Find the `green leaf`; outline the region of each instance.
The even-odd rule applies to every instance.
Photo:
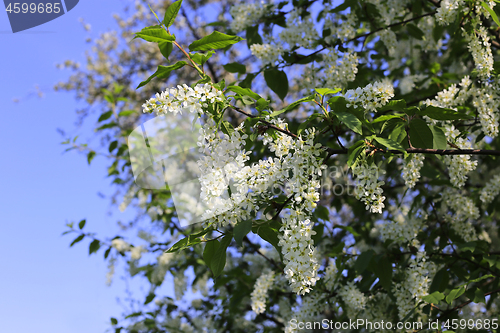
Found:
[[[469,241],[471,242],[464,243],[457,246],[457,249],[461,251],[462,252],[466,252],[468,251],[473,253],[477,246],[477,242],[475,241]]]
[[[84,219],[80,221],[78,225],[80,230],[83,229],[86,223],[86,219]]]
[[[264,71],[264,77],[267,84],[270,89],[277,94],[280,99],[284,101],[284,99],[288,93],[289,86],[288,83],[288,79],[286,73],[282,71],[275,69],[269,69]]]
[[[248,88],[244,88],[239,86],[229,86],[228,88],[227,86],[226,92],[231,91],[243,96],[248,96],[256,100],[258,100],[262,98],[262,97]]]
[[[397,119],[401,121],[405,121],[402,118],[403,115],[404,117],[404,114],[399,114],[395,115],[384,115],[377,118],[371,123],[374,124],[381,122],[387,121],[393,119]]]
[[[211,265],[211,269],[214,275],[214,277],[218,277],[222,272],[225,266],[226,262],[226,254],[227,248],[229,245],[231,241],[232,237],[231,235],[225,235],[220,242],[220,245],[215,252],[212,258]]]
[[[367,250],[359,255],[354,265],[354,269],[356,270],[357,274],[361,275],[367,268],[370,263],[371,260],[375,253],[373,250]]]
[[[135,89],[138,89],[144,86],[150,82],[153,78],[157,77],[160,79],[164,79],[169,77],[171,71],[176,70],[183,67],[187,64],[185,61],[180,61],[175,64],[170,66],[163,66],[159,65],[157,71],[146,80],[140,83],[140,85]]]
[[[211,267],[212,259],[216,251],[219,247],[220,245],[218,239],[213,239],[215,240],[208,241],[205,246],[203,254],[203,258],[208,267]]]
[[[415,25],[413,24],[407,24],[406,26],[408,30],[409,35],[417,39],[422,40],[425,35],[423,31]]]
[[[221,129],[223,133],[228,135],[229,137],[234,132],[234,128],[233,127],[229,122],[224,120],[221,124]]]
[[[378,260],[374,266],[373,264],[373,270],[375,274],[379,279],[379,281],[384,288],[387,292],[391,293],[392,281],[392,266],[391,264],[385,256],[381,256]]]
[[[466,287],[462,286],[461,287],[451,290],[449,294],[446,297],[446,302],[451,305],[453,301],[454,300],[460,297],[465,292],[465,288]]]
[[[427,303],[437,304],[442,300],[445,298],[444,294],[440,292],[436,291],[426,296],[422,297],[422,300]]]
[[[286,107],[284,109],[272,112],[270,116],[273,117],[274,117],[280,114],[288,111],[293,109],[297,106],[303,102],[313,101],[314,99],[314,95],[310,95],[310,96],[305,97],[298,100],[290,104]]]
[[[192,236],[192,235],[189,236],[184,238],[175,243],[171,248],[166,251],[166,253],[171,253],[179,251],[197,244],[201,243],[201,239]]]
[[[386,147],[390,150],[397,150],[403,152],[405,152],[405,149],[398,143],[390,139],[389,139],[378,137],[373,138],[379,143]]]
[[[114,140],[116,141],[111,142],[109,146],[108,150],[110,153],[115,149],[116,149],[118,145],[118,141]]]
[[[447,147],[447,142],[446,137],[443,130],[439,127],[435,126],[429,126],[430,129],[433,135],[433,149],[446,149]]]
[[[472,119],[473,117],[460,112],[455,111],[451,109],[435,107],[436,106],[429,106],[424,110],[419,112],[420,115],[424,115],[436,120],[451,120],[468,119]]]
[[[500,26],[500,22],[497,15],[496,14],[493,10],[493,9],[489,7],[486,3],[482,1],[481,4],[490,14],[495,23],[499,26]]]
[[[389,135],[389,139],[398,143],[401,143],[406,136],[406,132],[405,125],[407,125],[403,122],[396,124],[396,126],[394,127]]]
[[[93,254],[91,253],[95,253],[99,250],[100,246],[100,241],[96,239],[95,239],[90,243],[89,248],[89,255]]]
[[[169,27],[174,23],[175,19],[177,16],[181,6],[182,2],[182,0],[178,0],[170,5],[167,9],[162,23],[166,26]]]
[[[305,130],[312,120],[313,120],[319,117],[323,117],[323,115],[319,113],[314,113],[308,117],[305,121],[300,124],[298,129],[297,131],[297,135],[299,135],[301,134],[303,130]]]
[[[237,244],[241,247],[243,246],[242,243],[244,237],[251,231],[252,227],[252,220],[246,220],[239,222],[234,228],[234,238]]]
[[[87,159],[89,166],[91,162],[94,158],[96,154],[94,151],[90,151],[87,155]]]
[[[262,38],[259,33],[259,27],[258,25],[256,26],[250,27],[246,29],[246,33],[247,45],[249,49],[251,45],[256,44],[263,44],[263,42]]]
[[[228,35],[215,31],[209,35],[204,37],[201,39],[194,42],[189,45],[189,51],[206,51],[214,49],[220,49],[236,43],[244,39],[238,36]]]
[[[477,303],[486,303],[484,292],[482,291],[478,288],[473,288],[468,290],[467,290],[465,294],[472,302]]]
[[[433,134],[429,127],[425,121],[421,119],[414,119],[410,124],[410,140],[413,146],[414,147],[419,148],[432,149],[433,145]]]
[[[278,245],[279,241],[278,236],[278,230],[275,229],[267,226],[260,226],[259,228],[258,226],[257,234],[264,240],[271,244],[277,251],[280,255],[280,257],[282,256],[280,246]]]
[[[365,147],[364,140],[359,140],[359,141],[348,149],[348,159],[347,163],[350,168],[354,168],[356,166],[358,159],[360,159],[363,154]]]
[[[129,116],[137,113],[137,111],[133,110],[124,110],[126,111],[122,111],[117,115],[121,117],[124,116]]]
[[[246,66],[242,64],[236,63],[232,62],[234,63],[229,63],[225,65],[223,65],[223,68],[227,71],[231,73],[235,73],[244,74],[246,73]]]
[[[447,289],[449,282],[449,275],[446,268],[441,268],[436,274],[433,279],[430,289],[431,292],[438,291],[443,291]]]
[[[109,319],[111,320],[111,324],[113,325],[117,325],[118,323],[117,319],[112,317]]]
[[[468,281],[468,284],[475,283],[476,283],[485,279],[489,278],[493,278],[494,276],[492,274],[488,274],[486,275],[485,275],[481,277],[471,280]]]
[[[161,42],[158,44],[161,54],[165,57],[168,61],[168,59],[170,55],[173,50],[173,46],[172,42]]]
[[[190,56],[192,60],[198,64],[203,65],[216,53],[212,50],[205,53],[190,53]]]
[[[319,94],[325,96],[323,95],[331,94],[335,94],[341,91],[341,89],[339,88],[334,89],[326,88],[315,88],[315,91]]]
[[[335,114],[339,119],[342,122],[350,129],[356,133],[363,135],[362,134],[362,124],[360,120],[357,117],[350,113],[344,112],[336,112]]]
[[[161,28],[154,27],[154,28],[149,27],[143,29],[139,32],[135,34],[137,36],[134,38],[141,38],[149,42],[154,42],[158,43],[165,42],[171,42],[175,40],[174,36],[169,34],[165,29]]]
[[[387,103],[387,104],[377,110],[382,111],[386,111],[390,110],[402,112],[406,109],[406,101],[404,100],[392,100]]]
[[[102,114],[101,115],[98,120],[98,122],[100,122],[108,119],[112,116],[113,112],[112,111],[108,111]]]
[[[70,245],[71,248],[74,244],[75,244],[81,241],[85,236],[83,233],[81,236],[80,234],[77,238],[76,237]]]
[[[144,304],[145,305],[151,302],[156,296],[154,293],[150,293],[146,298]]]

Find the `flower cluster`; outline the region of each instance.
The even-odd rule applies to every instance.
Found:
[[[242,3],[235,5],[231,6],[230,13],[233,19],[230,23],[230,29],[236,33],[240,32],[253,25],[257,23],[260,18],[264,15],[266,9],[263,1],[260,3]]]
[[[469,197],[463,196],[455,189],[447,189],[443,194],[443,204],[442,208],[444,213],[445,213],[444,218],[451,226],[455,232],[467,242],[477,240],[477,235],[473,225],[473,221],[478,219],[480,215],[479,210],[475,205],[473,200]],[[449,207],[455,214],[446,214]]]
[[[439,24],[444,25],[448,25],[456,19],[459,7],[464,5],[464,0],[442,0],[436,14],[436,18]]]
[[[344,20],[340,21],[336,15],[330,14],[326,17],[325,21],[324,30],[330,29],[331,35],[325,37],[325,41],[332,44],[336,41],[337,38],[346,41],[355,37],[356,33],[357,19],[355,12],[351,12],[347,14]]]
[[[454,186],[458,187],[462,187],[465,183],[468,178],[468,173],[474,170],[477,166],[478,161],[473,161],[470,155],[456,155],[452,156],[444,156],[444,161],[448,168],[451,182]],[[446,125],[445,128],[445,133],[446,137],[449,142],[454,142],[457,147],[461,149],[472,149],[472,144],[467,138],[459,137],[460,133],[459,131],[455,129],[453,125]]]
[[[363,163],[355,166],[352,170],[357,180],[357,184],[355,194],[357,199],[365,203],[366,209],[373,213],[382,213],[382,209],[386,206],[383,203],[385,199],[381,186],[385,184],[383,181],[378,181],[379,174],[384,174],[385,170],[379,170],[379,168],[375,166],[369,166],[365,163]]]
[[[274,279],[274,273],[272,271],[266,274],[262,274],[257,280],[255,284],[253,292],[251,294],[251,306],[253,311],[257,314],[263,313],[265,311],[267,294],[273,283]]]
[[[263,64],[273,64],[278,61],[283,51],[282,47],[280,45],[272,44],[251,44],[250,49],[251,53],[260,60],[261,60]]]
[[[286,266],[284,271],[294,292],[302,294],[308,293],[318,280],[317,272],[319,265],[315,257],[315,250],[311,236],[314,235],[313,224],[309,218],[319,198],[317,190],[320,186],[319,179],[323,166],[319,157],[322,151],[319,144],[314,144],[315,130],[306,130],[305,134],[296,139],[277,131],[272,135],[266,132],[262,136],[263,142],[275,156],[262,160],[250,166],[245,165],[251,153],[242,149],[246,135],[241,135],[238,128],[230,135],[217,133],[217,127],[213,121],[208,121],[200,131],[199,150],[205,154],[197,161],[200,169],[201,198],[206,208],[203,220],[223,226],[229,223],[235,224],[258,211],[261,203],[270,201],[275,194],[272,190],[277,189],[282,194],[281,187],[291,200],[291,208],[284,213],[279,245],[280,244]],[[288,125],[281,120],[267,117],[267,121],[284,130]]]
[[[369,84],[363,88],[357,87],[359,88],[347,90],[344,96],[348,103],[347,105],[348,107],[352,105],[355,109],[360,105],[368,112],[372,111],[376,113],[376,108],[379,108],[386,104],[394,95],[394,88],[391,82],[387,80],[379,81],[373,84]]]
[[[317,272],[319,266],[311,236],[315,234],[313,230],[314,223],[309,218],[319,199],[319,194],[317,190],[320,186],[319,179],[322,173],[323,166],[318,156],[321,152],[321,145],[314,143],[314,130],[306,130],[304,135],[293,141],[289,136],[280,133],[275,141],[268,133],[264,134],[264,141],[276,155],[282,159],[282,165],[290,176],[285,185],[285,193],[291,200],[292,206],[283,217],[279,244],[282,248],[285,265],[284,271],[289,281],[293,292],[300,294],[308,293],[319,278]]]
[[[472,91],[473,97],[472,103],[474,107],[476,107],[483,132],[492,138],[495,138],[499,132],[499,106],[498,99],[499,97],[497,85],[492,84],[486,81],[481,89],[475,89]]]
[[[336,266],[335,262],[336,261],[330,260],[329,264],[326,268],[323,279],[326,287],[329,291],[333,291],[337,286],[337,276],[338,270]]]
[[[113,239],[111,243],[111,246],[117,250],[117,251],[122,253],[130,250],[131,246],[131,245],[122,239],[118,238],[117,239]]]
[[[466,33],[464,29],[463,32],[464,36],[468,42],[468,48],[472,55],[474,60],[475,64],[480,76],[485,79],[489,77],[492,70],[494,61],[490,45],[489,40],[488,32],[484,26],[480,26],[480,27],[470,34]]]
[[[354,81],[355,78],[358,71],[357,67],[359,61],[356,53],[351,50],[344,53],[342,58],[340,60],[337,53],[333,52],[326,53],[324,60],[325,66],[324,71],[325,81],[325,85],[329,87],[343,87],[347,86],[347,83]]]
[[[260,170],[255,167],[249,167],[245,165],[250,153],[243,149],[247,134],[240,135],[241,128],[236,129],[230,136],[226,134],[219,135],[215,122],[209,119],[200,130],[198,141],[199,151],[204,155],[197,161],[201,175],[199,179],[201,187],[200,199],[202,200],[205,209],[202,220],[215,219],[215,223],[222,226],[230,223],[234,224],[248,217],[248,213],[255,208],[255,199],[267,188],[267,183],[261,179],[252,182],[251,176],[256,172],[260,176]],[[236,181],[231,188],[231,194],[229,197],[228,188],[232,180]]]
[[[388,50],[388,52],[389,56],[393,56],[398,46],[398,45],[395,32],[389,29],[385,29],[381,31],[377,34],[380,36],[380,39],[384,44]]]
[[[423,165],[424,158],[426,157],[422,154],[413,154],[412,156],[405,160],[402,175],[406,185],[409,188],[413,188],[418,180],[420,179],[420,170]]]
[[[400,89],[402,94],[406,94],[410,93],[415,86],[415,82],[421,81],[425,79],[426,77],[427,76],[420,74],[416,74],[418,75],[405,75],[400,81],[398,85],[399,89]]]
[[[500,193],[500,175],[495,175],[485,186],[481,191],[480,194],[480,198],[481,202],[485,205],[487,205],[493,201],[496,196]]]
[[[389,240],[394,240],[398,244],[402,246],[408,243],[412,246],[416,247],[419,245],[416,239],[418,233],[422,230],[423,224],[423,219],[415,216],[409,217],[407,215],[407,210],[399,211],[393,212],[393,222],[387,222],[382,225],[380,229],[380,234],[383,241]]]
[[[338,292],[338,294],[343,300],[347,307],[347,312],[349,317],[354,317],[357,312],[365,308],[367,300],[365,295],[355,286],[354,281],[350,281],[345,284],[347,285],[342,286]]]
[[[285,333],[303,332],[304,330],[299,328],[298,325],[293,326],[289,324],[291,324],[292,320],[296,323],[308,323],[316,321],[320,321],[321,314],[325,307],[324,303],[320,301],[321,295],[316,293],[307,297],[303,298],[301,306],[295,309],[296,310],[292,313],[291,320],[288,320],[284,330]]]
[[[143,106],[143,112],[148,113],[154,112],[158,115],[170,112],[177,113],[185,111],[202,113],[204,107],[208,107],[208,103],[221,102],[223,98],[222,92],[210,85],[206,84],[200,84],[192,88],[184,84],[182,86],[178,84],[177,88],[171,88],[161,93],[157,93],[154,98],[149,99]]]
[[[431,262],[426,261],[426,253],[423,251],[419,251],[415,256],[409,260],[409,266],[405,273],[405,280],[401,283],[394,285],[393,290],[398,308],[399,317],[403,318],[414,309],[424,296],[428,295],[428,291],[431,282],[436,270],[435,264]]]
[[[288,48],[291,49],[297,45],[297,44],[306,48],[310,48],[313,46],[313,42],[318,38],[317,32],[313,21],[309,15],[306,19],[300,17],[299,12],[296,10],[292,11],[287,19],[287,28],[280,32],[279,36],[282,42],[288,44]]]

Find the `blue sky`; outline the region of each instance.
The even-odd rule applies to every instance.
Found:
[[[98,196],[97,192],[112,193],[106,174],[105,162],[96,158],[91,166],[87,165],[85,158],[75,153],[63,154],[62,138],[55,129],[62,128],[73,134],[81,133],[85,139],[92,136],[89,128],[75,129],[75,110],[78,106],[71,94],[52,92],[53,85],[68,76],[69,72],[56,69],[56,64],[70,58],[84,63],[84,53],[88,45],[84,42],[87,35],[78,20],[81,16],[92,25],[93,35],[114,27],[113,13],[121,10],[125,1],[113,0],[82,0],[73,10],[55,20],[23,32],[12,34],[4,6],[0,12],[0,83],[0,110],[2,117],[0,124],[0,252],[3,256],[0,271],[0,332],[75,333],[104,332],[109,326],[109,316],[119,316],[122,310],[115,298],[123,294],[124,284],[117,278],[110,288],[105,285],[106,264],[102,257],[102,251],[96,256],[88,257],[87,241],[70,248],[71,236],[61,236],[67,222],[87,219],[87,229],[109,236],[117,232],[115,224],[116,216],[109,216],[109,201]],[[33,94],[36,83],[45,94],[42,99]],[[20,103],[13,103],[14,98],[20,99]]]

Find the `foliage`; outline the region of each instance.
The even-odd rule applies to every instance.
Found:
[[[499,38],[495,1],[391,1],[345,1],[337,6],[328,1],[296,0],[265,4],[221,2],[216,4],[179,0],[166,7],[154,5],[151,15],[140,2],[131,21],[120,20],[126,45],[120,50],[117,38],[107,34],[97,41],[98,52],[89,56],[90,69],[77,70],[69,82],[59,87],[77,91],[88,103],[102,106],[96,130],[108,147],[104,154],[112,161],[108,171],[123,200],[120,209],[135,203],[139,215],[127,228],[139,232],[142,240],[125,240],[124,234],[105,240],[84,231],[86,221],[68,225],[74,244],[89,238],[89,254],[101,251],[112,264],[119,258],[128,263],[130,276],[141,276],[150,289],[140,307],[123,318],[110,320],[115,332],[292,332],[299,329],[293,323],[319,321],[346,322],[357,319],[391,322],[451,323],[455,319],[498,319],[500,282],[499,203],[500,182],[498,125],[499,117]],[[161,189],[140,188],[134,181],[132,152],[126,140],[136,127],[157,115],[200,118],[198,147],[207,156],[200,158],[202,201],[210,203],[200,213],[202,222],[183,227],[175,187],[165,171],[168,185]],[[174,277],[176,300],[156,293],[168,273]],[[65,141],[71,148],[86,151],[88,164],[100,153],[75,139]],[[196,12],[221,12],[213,23],[191,22]],[[464,327],[443,327],[455,331],[497,331],[494,325],[473,328],[469,324]],[[186,307],[186,289],[194,300]],[[360,326],[357,331],[373,331]],[[187,210],[197,213],[194,205]]]

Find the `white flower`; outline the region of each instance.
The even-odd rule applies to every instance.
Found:
[[[143,252],[147,252],[148,251],[141,246],[137,246],[139,247],[135,247],[131,248],[131,259],[134,260],[139,260],[141,257]]]
[[[405,183],[409,188],[413,188],[418,180],[420,179],[420,170],[423,165],[424,158],[426,157],[422,154],[413,154],[407,161],[405,158],[405,162],[403,170],[402,176],[405,181]]]
[[[111,245],[114,248],[119,252],[125,252],[130,250],[130,244],[119,238],[117,239],[112,240]]]
[[[274,280],[274,273],[272,271],[266,274],[262,274],[257,280],[255,284],[253,292],[251,294],[251,306],[253,311],[257,314],[264,313],[266,306],[266,300],[268,292],[272,285]]]
[[[493,201],[496,196],[500,193],[500,175],[495,175],[485,186],[481,191],[480,193],[480,197],[481,203],[482,201],[484,205],[487,205]]]
[[[357,183],[355,194],[357,199],[365,203],[366,209],[373,213],[378,213],[382,214],[382,209],[386,206],[382,203],[385,201],[385,196],[382,195],[383,191],[380,186],[385,185],[383,181],[379,182],[378,180],[379,174],[384,174],[385,170],[379,170],[379,168],[375,166],[368,166],[365,162],[357,165],[352,169],[353,173],[356,177],[358,184]]]

